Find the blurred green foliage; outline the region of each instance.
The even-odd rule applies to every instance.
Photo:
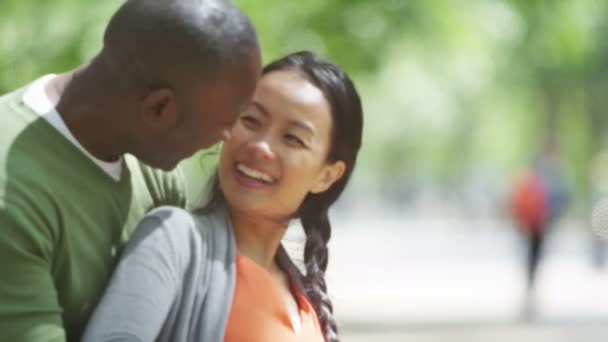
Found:
[[[269,0],[235,0],[237,4],[250,16],[259,33],[266,62],[285,53],[301,49],[313,50],[339,64],[355,79],[363,98],[366,115],[365,140],[357,176],[362,184],[404,184],[420,181],[453,182],[480,168],[505,176],[531,159],[550,135],[557,137],[563,163],[580,199],[588,198],[589,189],[589,164],[595,154],[606,148],[608,123],[604,110],[608,105],[608,40],[608,2],[592,0],[563,1],[535,0],[408,1],[404,0],[319,0],[297,1]],[[64,71],[86,61],[99,50],[104,25],[123,0],[88,2],[76,0],[35,1],[31,0],[1,0],[0,12],[0,93],[16,88],[45,73]],[[190,162],[191,173],[198,174],[200,155]]]

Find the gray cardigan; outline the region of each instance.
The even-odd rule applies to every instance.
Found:
[[[204,215],[196,215],[179,208],[164,206],[156,209],[147,214],[126,246],[108,287],[89,323],[82,341],[201,341],[210,342],[223,340],[235,286],[236,268],[235,263],[236,249],[234,237],[225,210],[219,209]]]

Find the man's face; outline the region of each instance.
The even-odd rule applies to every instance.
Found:
[[[174,90],[173,94],[174,100],[173,109],[176,119],[174,123],[161,130],[141,147],[138,157],[151,166],[166,170],[172,170],[182,160],[191,156],[199,150],[210,147],[221,139],[224,131],[231,128],[239,114],[249,103],[253,94],[257,80],[261,72],[261,67],[259,54],[255,54],[245,62],[222,71],[212,80],[203,80],[195,84]]]

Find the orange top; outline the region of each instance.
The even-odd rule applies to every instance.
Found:
[[[293,327],[287,311],[287,305],[284,301],[279,286],[269,272],[248,258],[237,253],[236,263],[237,271],[236,283],[232,306],[226,329],[224,342],[265,342],[270,341],[293,342],[324,342],[314,309],[309,302],[296,286],[290,286],[298,304],[301,323],[301,329],[296,333]]]

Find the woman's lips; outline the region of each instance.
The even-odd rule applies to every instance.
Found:
[[[259,189],[271,186],[276,182],[275,178],[262,171],[256,169],[252,167],[246,165],[242,163],[237,163],[234,168],[235,172],[235,177],[238,183],[242,186],[249,188],[255,189]]]

